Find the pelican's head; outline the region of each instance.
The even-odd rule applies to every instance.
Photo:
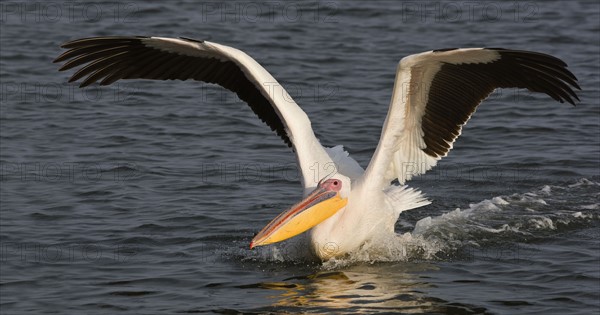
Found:
[[[257,246],[267,245],[288,239],[304,232],[321,223],[345,207],[347,203],[347,199],[350,189],[350,179],[344,176],[339,174],[334,177],[321,180],[316,188],[304,199],[279,215],[261,230],[253,239],[250,245],[250,248]]]

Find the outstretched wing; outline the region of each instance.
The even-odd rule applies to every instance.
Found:
[[[398,66],[391,103],[377,149],[362,179],[373,187],[386,187],[392,180],[397,179],[403,184],[412,177],[424,173],[436,165],[437,161],[446,156],[461,133],[462,128],[482,101],[497,88],[517,87],[544,93],[562,103],[566,101],[574,105],[574,100],[579,100],[572,87],[579,89],[576,77],[566,69],[567,65],[560,59],[542,53],[496,48],[471,48],[435,50],[402,58]]]
[[[303,176],[305,187],[314,187],[319,180],[311,177],[313,173],[309,168],[316,163],[329,163],[331,160],[313,133],[309,119],[305,113],[269,73],[252,58],[240,50],[215,43],[185,38],[174,38],[131,36],[111,36],[86,38],[71,41],[61,45],[68,50],[55,59],[54,62],[65,62],[60,71],[80,67],[68,81],[72,82],[84,78],[80,87],[84,87],[98,81],[100,85],[108,85],[122,79],[186,80],[190,79],[217,84],[236,93],[241,100],[245,101],[258,116],[263,121],[283,139],[287,145],[294,147]]]

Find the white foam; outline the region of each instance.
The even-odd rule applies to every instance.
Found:
[[[588,210],[596,210],[600,209],[600,203],[595,203],[597,204],[593,204],[580,206],[581,209]]]
[[[574,188],[582,186],[600,186],[600,183],[588,180],[589,179],[583,178],[579,180],[574,184],[572,184],[567,187],[572,188]]]
[[[500,211],[501,209],[491,200],[485,200],[481,202],[476,204],[471,204],[468,206],[472,209],[479,210],[496,211]]]
[[[433,227],[437,226],[451,222],[456,222],[463,221],[468,218],[473,214],[473,210],[480,204],[472,205],[471,209],[462,210],[458,208],[452,211],[445,213],[440,216],[434,218],[430,217],[426,217],[418,221],[417,222],[414,229],[412,233],[415,235],[422,235],[424,234]]]
[[[505,200],[501,197],[494,197],[492,200],[493,203],[497,205],[508,205],[509,203],[509,202]]]
[[[514,194],[510,196],[510,199],[513,203],[518,204],[532,204],[547,205],[547,203],[544,199],[540,198],[537,194],[533,193],[527,193],[525,194]]]
[[[550,186],[549,185],[545,185],[540,191],[544,194],[546,195],[550,195],[552,190]]]
[[[417,259],[436,259],[452,255],[465,246],[485,246],[486,242],[493,242],[498,239],[519,241],[513,235],[534,235],[540,231],[555,230],[561,226],[592,219],[600,218],[596,210],[600,209],[600,203],[590,203],[578,206],[569,203],[573,196],[579,196],[581,192],[573,192],[574,189],[588,189],[583,186],[597,186],[597,183],[582,178],[575,184],[567,186],[545,186],[532,192],[511,194],[507,196],[498,196],[471,204],[465,209],[458,208],[436,216],[428,216],[417,221],[412,231],[402,234],[381,233],[365,244],[359,249],[340,258],[330,260],[322,266],[326,269],[333,269],[357,263],[368,263],[392,261],[409,261]],[[259,260],[279,261],[296,259],[284,251],[270,250],[257,255]],[[586,192],[584,196],[591,196]]]
[[[542,216],[538,216],[540,217],[530,219],[529,221],[535,229],[548,229],[555,230],[556,228],[555,224],[554,223],[550,218]]]
[[[408,261],[416,259],[434,259],[436,254],[445,249],[448,246],[442,243],[425,239],[412,233],[405,233],[403,234],[389,235],[377,238],[366,243],[359,249],[342,258],[335,258],[324,262],[323,267],[326,269],[333,269],[343,267],[358,262],[365,262],[370,263],[381,262]]]
[[[513,227],[508,224],[503,224],[500,228],[496,229],[488,227],[483,226],[479,226],[480,229],[487,232],[494,233],[512,232],[522,234],[530,234],[525,232],[520,231],[518,227]]]
[[[572,214],[573,217],[578,218],[590,219],[594,217],[594,215],[590,213],[588,213],[576,212]]]

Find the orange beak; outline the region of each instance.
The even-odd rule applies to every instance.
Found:
[[[319,224],[347,205],[347,198],[341,198],[339,191],[331,191],[319,187],[303,200],[289,209],[280,214],[267,225],[255,236],[250,244],[251,249],[255,247],[280,242],[300,234]]]

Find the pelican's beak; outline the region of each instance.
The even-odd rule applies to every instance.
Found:
[[[250,244],[250,248],[279,242],[293,237],[306,231],[327,219],[347,205],[347,198],[342,198],[337,191],[328,190],[318,187],[310,195],[300,202],[276,217],[255,236]]]

